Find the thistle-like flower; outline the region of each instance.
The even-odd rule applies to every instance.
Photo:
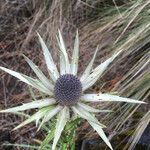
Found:
[[[100,93],[96,94],[84,94],[84,91],[91,87],[100,77],[107,68],[110,63],[121,53],[121,51],[117,52],[111,57],[95,68],[92,68],[98,49],[97,47],[93,57],[86,68],[81,77],[77,77],[78,65],[79,42],[78,31],[76,35],[72,57],[71,61],[69,61],[68,55],[66,51],[65,45],[60,31],[59,30],[57,39],[60,51],[60,69],[59,73],[50,52],[47,47],[40,35],[38,33],[38,37],[42,48],[48,71],[50,76],[49,80],[36,65],[28,58],[24,56],[25,59],[37,76],[37,79],[32,78],[23,74],[19,73],[3,67],[0,67],[0,69],[16,77],[22,81],[44,93],[47,95],[47,98],[35,101],[16,107],[0,111],[1,113],[5,112],[6,113],[14,113],[20,111],[24,111],[24,110],[37,108],[39,110],[23,122],[14,129],[17,129],[26,125],[33,121],[35,121],[39,128],[40,129],[43,124],[48,121],[58,113],[58,116],[56,125],[55,134],[52,147],[52,150],[56,150],[56,145],[67,122],[70,118],[70,110],[72,109],[75,114],[82,118],[86,119],[88,122],[99,135],[108,146],[111,149],[113,149],[111,145],[102,128],[106,127],[98,121],[94,116],[94,113],[105,112],[109,112],[109,110],[102,110],[96,109],[88,105],[91,102],[104,102],[106,101],[136,103],[144,103],[144,102],[118,96],[109,94],[104,94]]]

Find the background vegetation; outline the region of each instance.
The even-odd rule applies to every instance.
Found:
[[[114,52],[122,49],[123,53],[110,65],[109,69],[90,90],[97,92],[116,92],[120,95],[142,100],[148,102],[148,98],[150,94],[149,86],[150,84],[149,67],[150,63],[149,59],[150,53],[150,0],[42,0],[0,0],[0,65],[11,69],[16,70],[31,76],[35,76],[27,65],[25,60],[19,55],[23,53],[30,58],[47,74],[41,49],[36,34],[37,30],[45,40],[52,52],[56,62],[58,62],[58,49],[55,36],[59,27],[61,29],[67,45],[68,53],[71,54],[71,50],[76,29],[79,28],[80,42],[80,60],[79,64],[80,68],[79,73],[84,69],[95,50],[96,46],[100,44],[100,49],[97,56],[95,64],[96,65],[102,62]],[[150,133],[150,125],[149,127],[150,116],[149,105],[140,106],[140,105],[107,103],[99,105],[100,107],[113,109],[115,112],[110,114],[98,116],[101,121],[107,125],[106,133],[107,133],[115,150],[140,149],[148,149],[148,140],[146,135],[140,139],[145,130]],[[5,144],[33,144],[38,145],[40,140],[44,139],[44,131],[36,132],[35,124],[31,124],[20,130],[14,132],[10,131],[25,118],[14,115],[0,114],[0,145]],[[31,95],[28,87],[14,78],[0,71],[0,109],[15,106],[30,100]],[[87,123],[82,122],[77,129],[76,142],[76,149],[84,149],[96,150],[100,148],[106,149],[104,144],[97,135]],[[14,150],[27,150],[32,148],[15,147]],[[11,147],[1,146],[0,150],[9,149],[14,149]],[[40,94],[35,91],[36,95]]]

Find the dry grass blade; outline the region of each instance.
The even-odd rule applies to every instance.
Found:
[[[129,143],[131,143],[128,149],[129,150],[133,150],[141,137],[146,128],[150,122],[150,111],[148,111],[139,122],[139,124],[136,129],[134,133],[131,138],[130,137]]]

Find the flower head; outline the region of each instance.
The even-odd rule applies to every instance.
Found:
[[[72,106],[76,104],[78,103],[76,102],[78,102],[82,92],[82,85],[80,81],[75,75],[69,74],[64,74],[66,75],[61,75],[57,80],[55,84],[54,91],[54,95],[55,99],[59,102],[58,103],[64,106],[66,105],[67,106]]]
[[[3,67],[0,67],[0,69],[16,77],[22,81],[44,93],[47,95],[47,98],[35,101],[16,107],[0,111],[1,113],[5,112],[9,113],[13,113],[30,109],[38,108],[38,111],[30,117],[15,128],[15,130],[33,121],[35,121],[39,128],[40,129],[43,124],[48,121],[58,113],[58,117],[56,126],[54,139],[52,147],[52,150],[55,150],[58,141],[65,126],[67,122],[70,118],[70,108],[76,114],[80,117],[86,119],[93,128],[100,136],[108,146],[111,150],[112,147],[102,128],[106,127],[96,119],[93,114],[100,112],[110,112],[107,110],[102,110],[96,109],[86,104],[92,102],[101,102],[108,101],[119,102],[140,103],[144,103],[144,102],[109,94],[104,94],[100,93],[96,94],[84,94],[84,91],[91,87],[100,77],[107,68],[110,63],[121,53],[121,51],[117,52],[104,62],[93,69],[92,68],[98,49],[97,47],[93,57],[86,68],[81,77],[77,77],[78,65],[79,42],[78,31],[77,32],[74,45],[73,53],[71,61],[69,61],[68,55],[66,51],[65,45],[60,31],[59,30],[57,39],[60,51],[60,73],[58,70],[54,62],[50,52],[47,47],[40,35],[38,33],[38,36],[43,52],[47,67],[50,77],[50,79],[45,76],[42,72],[30,59],[25,56],[24,57],[27,62],[35,73],[37,77],[37,79],[32,78],[23,74],[19,73]],[[39,120],[42,120],[40,124]]]

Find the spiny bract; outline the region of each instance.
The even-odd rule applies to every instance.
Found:
[[[55,84],[54,90],[54,94],[55,98],[61,105],[72,106],[76,104],[77,104],[78,101],[81,95],[82,91],[82,85],[79,79],[75,76],[71,74],[64,74],[66,75],[61,75],[57,80]]]

